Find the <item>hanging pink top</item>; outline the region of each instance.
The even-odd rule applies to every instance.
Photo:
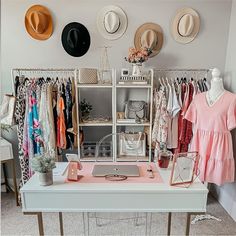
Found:
[[[209,106],[206,97],[206,92],[196,95],[193,100],[187,111],[185,118],[194,124],[194,132],[192,141],[190,147],[191,151],[198,151],[201,159],[199,164],[200,176],[201,181],[205,181],[210,183],[214,183],[218,185],[222,185],[226,182],[234,182],[235,167],[233,153],[232,139],[230,131],[236,127],[236,94],[225,91],[217,101],[213,105]]]

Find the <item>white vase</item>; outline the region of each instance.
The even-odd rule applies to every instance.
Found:
[[[51,170],[50,172],[44,173],[38,173],[39,179],[39,184],[42,186],[48,186],[53,184],[53,174]]]
[[[135,76],[141,76],[142,74],[142,63],[133,63],[132,66],[132,75]]]

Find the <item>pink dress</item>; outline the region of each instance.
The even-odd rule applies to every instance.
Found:
[[[200,180],[219,185],[221,185],[227,182],[234,182],[235,167],[233,153],[232,139],[230,131],[236,127],[236,95],[227,91],[226,90],[217,101],[211,106],[209,106],[206,97],[206,92],[196,95],[193,100],[187,111],[185,118],[194,124],[194,132],[192,141],[190,147],[191,151],[197,151],[200,155],[199,169],[200,171]]]

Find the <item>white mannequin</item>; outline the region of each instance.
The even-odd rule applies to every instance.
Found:
[[[222,96],[225,91],[223,84],[223,80],[220,76],[220,70],[216,68],[215,67],[212,71],[212,74],[211,87],[207,93],[206,94],[207,101],[209,106],[211,106]]]

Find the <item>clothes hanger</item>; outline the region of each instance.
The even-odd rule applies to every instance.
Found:
[[[168,77],[165,77],[166,83],[169,87],[170,85]]]
[[[167,84],[164,77],[161,78],[163,83],[166,88],[167,86]]]
[[[162,82],[162,81],[160,76],[158,79],[161,86],[165,86],[164,85]]]

